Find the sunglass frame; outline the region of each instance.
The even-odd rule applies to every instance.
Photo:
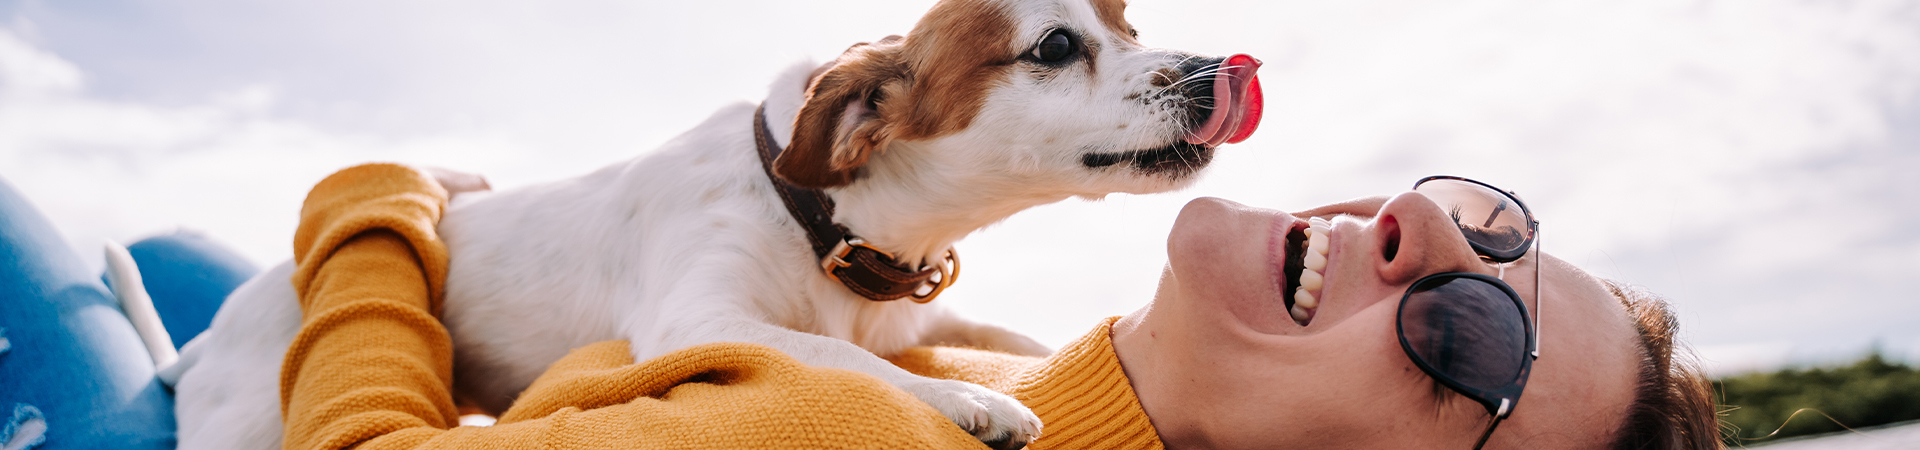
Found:
[[[1530,373],[1533,358],[1527,350],[1534,347],[1536,337],[1529,310],[1515,290],[1498,278],[1482,274],[1466,272],[1446,272],[1427,276],[1417,281],[1403,294],[1396,317],[1396,333],[1402,348],[1416,365],[1429,375],[1448,387],[1479,402],[1488,409],[1489,413],[1504,417],[1515,407]],[[1406,336],[1404,310],[1418,288],[1450,279],[1466,279],[1489,284],[1499,289],[1517,308],[1520,314],[1519,320],[1525,335],[1525,346],[1516,350],[1521,362],[1519,371],[1506,385],[1488,388],[1470,386],[1444,373],[1429,363],[1414,349]]]
[[[1493,420],[1473,448],[1480,449],[1500,423],[1514,410],[1530,375],[1532,362],[1538,357],[1527,349],[1537,348],[1535,340],[1537,336],[1532,322],[1528,319],[1531,315],[1521,298],[1510,286],[1498,278],[1482,274],[1466,272],[1444,272],[1424,277],[1411,285],[1400,301],[1396,314],[1396,335],[1403,350],[1412,362],[1430,377],[1458,393],[1483,405]],[[1483,388],[1470,386],[1446,374],[1429,364],[1412,346],[1406,336],[1404,324],[1407,303],[1419,287],[1446,279],[1465,279],[1486,283],[1499,289],[1518,308],[1520,321],[1526,338],[1525,346],[1518,350],[1521,363],[1516,376],[1505,385],[1492,388]]]
[[[1445,175],[1437,175],[1423,178],[1415,183],[1413,190],[1417,192],[1421,186],[1431,181],[1446,180],[1464,182],[1483,187],[1501,195],[1512,201],[1520,211],[1527,224],[1524,241],[1514,248],[1505,250],[1491,248],[1469,239],[1468,243],[1475,251],[1477,255],[1497,263],[1506,263],[1515,261],[1521,258],[1532,249],[1538,229],[1538,223],[1524,202],[1520,200],[1516,194],[1477,180],[1462,177]]]
[[[1435,277],[1460,277],[1476,279],[1499,287],[1516,305],[1522,314],[1521,320],[1526,331],[1527,343],[1519,373],[1508,385],[1493,389],[1484,389],[1469,387],[1450,376],[1440,373],[1415,352],[1406,338],[1400,313],[1396,311],[1396,333],[1404,352],[1422,371],[1449,388],[1484,405],[1492,419],[1474,446],[1475,450],[1481,449],[1501,422],[1513,411],[1530,375],[1532,362],[1540,357],[1539,344],[1539,311],[1530,311],[1514,289],[1498,277],[1464,272],[1447,272],[1424,277],[1411,285],[1401,300],[1399,311],[1403,311],[1416,288]],[[1474,179],[1444,175],[1421,178],[1412,186],[1415,191],[1428,182],[1438,180],[1449,180],[1463,182],[1483,187],[1504,196],[1519,208],[1527,225],[1526,238],[1521,245],[1506,251],[1491,248],[1469,239],[1465,240],[1482,259],[1502,266],[1520,259],[1530,252],[1537,252],[1539,222],[1517,194]],[[1534,261],[1534,294],[1536,304],[1540,303],[1538,254]]]

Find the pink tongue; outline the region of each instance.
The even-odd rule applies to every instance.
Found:
[[[1257,127],[1262,114],[1263,98],[1256,72],[1261,64],[1259,60],[1244,54],[1237,54],[1227,58],[1215,76],[1214,85],[1215,107],[1206,122],[1189,134],[1185,140],[1191,144],[1217,146],[1223,143],[1238,143],[1248,138]]]

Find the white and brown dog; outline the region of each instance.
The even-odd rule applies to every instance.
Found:
[[[571,349],[598,341],[627,339],[638,361],[705,342],[764,343],[806,363],[869,373],[915,395],[985,442],[1004,447],[1022,446],[1040,433],[1040,421],[1016,400],[973,384],[912,376],[877,356],[927,344],[968,345],[1039,356],[1049,350],[1024,336],[956,316],[937,304],[871,300],[823,271],[821,253],[768,174],[830,197],[832,223],[913,271],[944,267],[953,242],[1019,211],[1074,196],[1163,192],[1188,185],[1221,144],[1245,139],[1258,124],[1260,101],[1253,58],[1203,56],[1142,46],[1123,15],[1124,0],[941,0],[907,35],[854,46],[830,64],[796,66],[777,78],[763,104],[765,135],[785,150],[768,166],[757,153],[755,104],[732,105],[646,156],[565,181],[455,199],[439,227],[452,255],[443,319],[456,343],[456,395],[489,411],[501,412],[542,372]],[[176,389],[180,449],[277,449],[281,438],[278,370],[301,319],[287,263],[267,271],[233,293],[206,332],[186,346],[180,361],[162,372]]]

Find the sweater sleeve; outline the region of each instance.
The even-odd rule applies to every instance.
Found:
[[[981,448],[980,443],[928,406],[876,378],[851,371],[807,366],[769,347],[735,343],[700,345],[634,365],[626,342],[605,342],[579,348],[551,366],[493,427],[459,427],[451,395],[452,343],[435,315],[448,257],[434,230],[447,196],[429,177],[402,165],[374,164],[346,169],[321,182],[309,195],[296,236],[294,285],[303,309],[303,324],[283,363],[281,396],[286,449],[701,448]]]

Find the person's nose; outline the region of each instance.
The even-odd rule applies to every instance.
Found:
[[[1460,232],[1457,224],[1440,205],[1420,193],[1408,192],[1396,196],[1386,201],[1375,218],[1376,237],[1379,251],[1375,260],[1376,268],[1383,280],[1391,284],[1411,283],[1421,277],[1443,272],[1485,272],[1486,269]]]

